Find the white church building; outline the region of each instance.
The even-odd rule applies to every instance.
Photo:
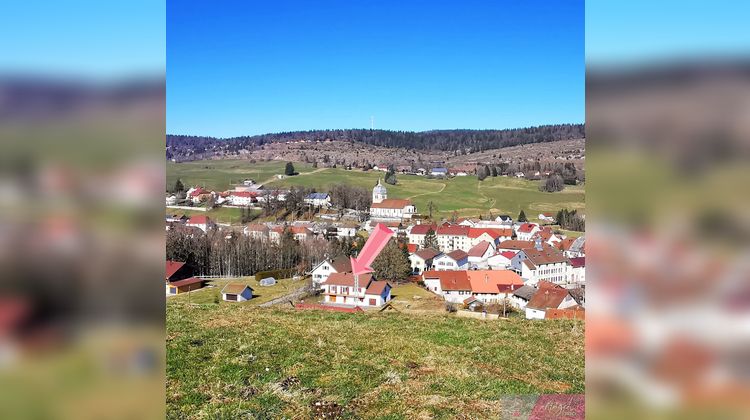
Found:
[[[377,185],[373,188],[372,199],[372,204],[370,210],[370,217],[375,220],[392,221],[400,221],[403,219],[411,219],[416,212],[416,208],[409,199],[387,199],[387,191],[379,179]]]

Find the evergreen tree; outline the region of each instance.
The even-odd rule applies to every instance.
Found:
[[[436,234],[436,232],[432,229],[430,229],[425,235],[422,246],[424,247],[422,248],[431,248],[435,250],[439,250],[439,246],[438,241]]]
[[[295,169],[292,163],[293,162],[287,162],[285,169],[285,175],[289,176],[296,175]]]
[[[390,165],[386,174],[385,178],[385,182],[388,184],[392,185],[396,185],[397,181],[394,168],[393,165]]]
[[[180,179],[177,179],[174,185],[172,193],[177,193],[185,191],[185,190],[184,186]]]
[[[380,280],[394,281],[397,282],[405,280],[411,273],[411,265],[403,249],[401,249],[396,241],[392,240],[387,244],[373,262],[372,265],[375,277]]]
[[[524,223],[528,222],[528,220],[523,210],[521,210],[518,216],[518,222]]]

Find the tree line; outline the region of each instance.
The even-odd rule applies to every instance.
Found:
[[[167,159],[188,159],[195,156],[217,153],[236,153],[242,150],[252,150],[268,143],[296,141],[323,141],[327,140],[359,142],[375,146],[424,150],[455,151],[458,155],[518,145],[585,138],[584,124],[556,124],[521,128],[497,130],[471,130],[467,129],[447,130],[435,130],[420,132],[364,129],[347,129],[296,131],[227,138],[170,134],[166,136]]]

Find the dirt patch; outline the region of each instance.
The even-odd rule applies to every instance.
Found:
[[[314,419],[334,419],[341,418],[345,409],[342,406],[335,402],[331,401],[314,401],[310,406],[312,411],[312,415]]]

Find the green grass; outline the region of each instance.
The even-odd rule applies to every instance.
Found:
[[[184,214],[188,216],[199,215],[205,215],[209,217],[214,221],[218,223],[238,224],[241,220],[241,208],[217,207],[206,212],[202,211],[170,208],[166,208],[165,210],[166,215],[182,215]],[[250,210],[259,214],[261,210]]]
[[[241,183],[244,179],[249,178],[261,183],[269,180],[278,174],[283,174],[287,162],[277,161],[251,163],[246,160],[206,160],[200,161],[179,163],[167,162],[166,167],[166,188],[172,188],[179,177],[186,188],[197,185],[217,191],[224,191],[231,188],[231,185]],[[314,170],[311,165],[295,162],[294,166],[296,171],[302,174]]]
[[[535,219],[538,214],[544,212],[556,212],[562,208],[583,210],[585,206],[584,186],[567,186],[564,191],[557,193],[546,193],[538,190],[539,182],[505,177],[488,178],[481,182],[475,177],[471,176],[448,179],[431,179],[410,175],[398,175],[398,185],[387,185],[389,198],[410,198],[421,212],[426,215],[428,202],[433,201],[437,207],[437,217],[450,217],[455,210],[461,216],[473,216],[506,213],[514,217],[523,209],[530,219]],[[205,161],[167,164],[167,186],[171,188],[178,176],[186,186],[198,184],[220,191],[228,189],[231,182],[238,182],[245,178],[252,178],[258,181],[270,181],[265,185],[272,187],[306,186],[324,191],[333,184],[342,183],[371,189],[385,173],[377,171],[346,170],[338,168],[322,168],[315,170],[309,165],[298,163],[294,164],[300,175],[280,180],[272,179],[275,174],[283,173],[285,162],[264,162],[252,164],[245,161],[229,160],[225,161]]]
[[[582,393],[584,389],[583,323],[579,321],[478,321],[441,314],[415,315],[397,312],[354,314],[255,308],[245,305],[191,305],[177,299],[167,301],[167,413],[169,418],[311,418],[313,402],[328,401],[339,405],[343,418],[450,418],[461,413],[481,418],[497,418],[500,413],[500,397],[509,394],[556,393]]]
[[[170,301],[187,303],[188,301],[192,304],[214,304],[218,300],[220,305],[228,305],[235,306],[239,305],[256,306],[276,298],[290,293],[305,285],[304,280],[278,279],[276,284],[271,286],[261,286],[257,280],[253,276],[234,279],[217,279],[209,281],[208,285],[213,287],[206,287],[196,291],[190,292],[189,296],[185,293],[169,297]],[[225,302],[221,300],[221,291],[227,283],[240,283],[248,285],[253,289],[253,298],[245,302]]]

